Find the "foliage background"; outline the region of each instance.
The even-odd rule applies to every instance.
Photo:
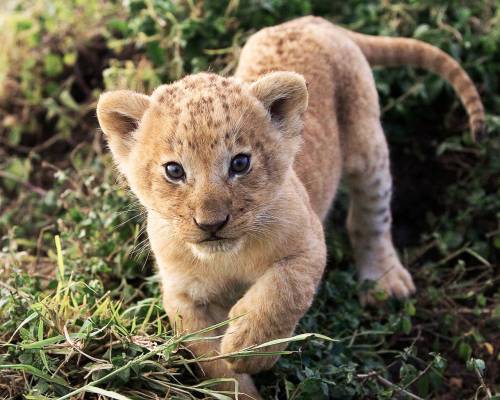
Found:
[[[355,30],[371,34],[414,37],[438,46],[459,60],[478,86],[487,110],[489,132],[479,145],[470,142],[465,114],[451,88],[439,77],[407,68],[374,70],[395,174],[394,235],[403,258],[415,276],[419,292],[415,298],[401,303],[390,301],[380,308],[363,310],[358,303],[356,281],[344,227],[347,198],[342,189],[328,227],[330,266],[314,306],[301,323],[297,333],[318,332],[340,340],[336,342],[311,338],[290,346],[295,352],[282,358],[277,367],[255,378],[266,398],[295,399],[430,398],[453,399],[500,398],[500,291],[499,287],[500,211],[500,94],[500,6],[495,0],[324,1],[316,0],[126,0],[9,0],[0,5],[0,277],[0,394],[5,398],[58,398],[85,386],[74,398],[127,397],[134,398],[222,396],[207,382],[197,387],[183,345],[191,339],[171,329],[162,310],[153,265],[142,228],[142,210],[117,181],[100,133],[96,131],[95,102],[102,90],[126,87],[149,92],[158,84],[206,69],[230,75],[236,64],[239,50],[252,31],[312,12]],[[54,237],[59,234],[63,245],[57,250]]]

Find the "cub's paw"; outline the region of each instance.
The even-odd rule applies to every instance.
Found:
[[[360,276],[361,281],[368,280],[375,282],[375,287],[367,292],[361,294],[360,298],[362,305],[370,304],[374,304],[381,300],[391,296],[401,299],[409,297],[411,294],[415,293],[416,289],[411,276],[407,269],[402,266],[399,261],[393,262],[392,267],[384,271],[377,274],[369,270],[368,271],[362,269]]]
[[[263,328],[258,322],[253,320],[247,316],[244,316],[230,324],[221,342],[221,352],[224,354],[238,352],[266,342],[266,338],[263,337],[262,332]],[[278,358],[277,356],[249,356],[230,358],[224,359],[233,371],[240,373],[254,374],[263,370],[267,370],[274,365]],[[272,347],[260,349],[258,351],[273,351]]]
[[[282,330],[282,326],[277,326],[271,318],[267,318],[260,312],[254,309],[255,302],[250,302],[254,307],[248,307],[246,299],[242,299],[234,305],[229,314],[229,318],[234,320],[230,323],[224,336],[221,342],[221,352],[224,354],[238,352],[245,349],[252,350],[253,346],[259,345],[276,338],[285,336],[287,335],[279,336]],[[230,358],[224,359],[234,372],[253,374],[271,368],[277,360],[279,356],[252,356],[247,356]],[[257,349],[260,352],[280,350],[273,346]]]

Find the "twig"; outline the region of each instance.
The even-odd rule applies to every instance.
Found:
[[[373,371],[366,374],[358,374],[355,376],[359,379],[367,379],[374,378],[387,387],[392,388],[414,400],[426,400],[412,393],[398,385],[381,376],[377,371]]]
[[[417,381],[424,375],[426,374],[433,365],[433,362],[430,362],[425,368],[424,370],[423,370],[414,378],[408,383],[404,385],[404,389],[408,388]]]
[[[419,90],[422,86],[423,82],[425,78],[423,77],[419,79],[407,90],[407,91],[397,98],[392,101],[388,102],[388,104],[382,108],[381,113],[383,114],[387,112],[397,105],[401,103],[408,97]]]
[[[33,192],[41,196],[45,196],[47,193],[45,190],[30,183],[15,175],[5,171],[0,171],[0,177],[2,178],[9,179],[21,184]]]
[[[72,349],[91,360],[95,362],[105,364],[110,364],[105,360],[99,359],[87,354],[81,350],[80,346],[75,343],[71,338],[67,329],[67,325],[63,325],[63,332],[66,340],[71,347]]]
[[[484,381],[484,380],[480,372],[477,367],[474,367],[474,370],[479,380],[481,385],[479,386],[481,387],[485,390],[487,398],[487,399],[491,399],[492,398],[492,394],[491,391]]]

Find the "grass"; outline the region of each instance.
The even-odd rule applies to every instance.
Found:
[[[348,4],[301,0],[283,1],[178,2],[133,0],[126,4],[88,0],[44,2],[15,0],[0,19],[2,43],[17,43],[15,53],[4,47],[0,51],[0,133],[0,395],[4,398],[131,398],[135,399],[225,397],[214,389],[214,381],[197,382],[192,373],[197,367],[187,348],[197,335],[185,335],[177,325],[171,326],[162,308],[155,272],[143,228],[143,211],[116,178],[108,152],[95,128],[94,103],[101,90],[125,86],[149,91],[160,82],[174,79],[183,74],[208,69],[228,73],[234,68],[238,50],[252,31],[311,11],[363,32],[417,37],[439,46],[459,59],[478,85],[487,110],[489,132],[480,144],[470,143],[464,113],[450,88],[437,77],[408,69],[375,70],[395,177],[394,236],[404,261],[416,279],[418,294],[405,302],[389,300],[380,308],[364,309],[358,304],[358,286],[344,226],[347,198],[342,188],[328,225],[329,266],[314,305],[300,323],[296,339],[274,369],[255,377],[264,398],[293,399],[382,399],[387,398],[500,399],[500,190],[500,115],[500,59],[500,10],[490,1],[404,2],[395,4],[356,0]],[[260,350],[254,347],[245,352],[249,356]]]

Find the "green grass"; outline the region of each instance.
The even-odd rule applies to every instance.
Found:
[[[225,395],[214,391],[213,381],[198,382],[193,375],[196,366],[185,346],[198,338],[173,329],[163,311],[153,263],[143,228],[143,211],[117,179],[109,155],[96,128],[95,101],[100,91],[124,86],[149,91],[160,82],[172,80],[184,74],[209,69],[230,75],[239,49],[252,31],[307,13],[322,15],[362,32],[416,37],[436,45],[458,58],[476,82],[486,106],[489,132],[480,144],[470,143],[464,112],[452,91],[440,78],[406,68],[375,70],[395,177],[394,236],[403,259],[415,277],[419,293],[405,302],[389,300],[382,307],[363,309],[357,299],[358,287],[344,225],[347,197],[342,188],[328,225],[329,265],[315,303],[296,329],[299,336],[273,370],[255,377],[264,398],[293,399],[373,399],[396,398],[487,399],[500,398],[500,134],[500,9],[493,1],[412,1],[395,4],[373,1],[331,2],[299,0],[177,2],[132,0],[127,5],[97,0],[47,1],[16,0],[16,8],[0,14],[0,40],[17,46],[0,48],[0,348],[0,394],[1,398],[58,399],[80,390],[73,398],[117,398],[152,399],[164,396],[183,399]],[[247,349],[248,356],[260,349]]]

